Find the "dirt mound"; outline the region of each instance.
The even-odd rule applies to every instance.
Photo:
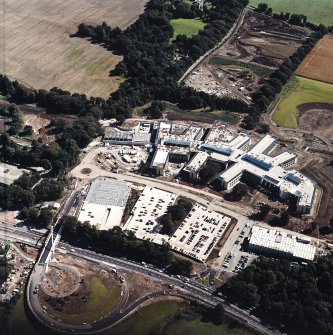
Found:
[[[316,131],[327,137],[333,137],[333,104],[317,103],[306,103],[301,105],[297,106],[299,112],[298,117],[298,122],[299,128],[311,131]]]
[[[80,171],[82,174],[87,174],[87,175],[91,173],[92,171],[93,170],[89,168],[85,168]]]

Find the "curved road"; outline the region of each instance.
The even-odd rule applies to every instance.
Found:
[[[35,268],[30,277],[27,288],[27,299],[29,307],[36,318],[45,326],[51,329],[55,329],[59,332],[67,333],[74,332],[80,334],[91,334],[99,332],[111,327],[132,313],[144,303],[148,300],[163,296],[177,296],[197,301],[210,306],[214,306],[223,300],[212,295],[213,291],[202,285],[191,281],[186,278],[179,278],[168,275],[154,268],[145,267],[137,263],[126,260],[94,253],[94,252],[70,246],[64,243],[60,243],[61,249],[74,256],[100,264],[101,267],[115,267],[122,268],[139,273],[143,275],[150,276],[156,280],[164,283],[171,284],[180,289],[169,290],[153,293],[140,299],[122,312],[126,299],[119,304],[115,312],[106,317],[96,321],[90,324],[74,326],[66,324],[52,318],[41,305],[37,294],[34,293],[35,288],[41,281],[44,271],[44,265],[36,264]],[[227,313],[245,322],[251,327],[259,331],[264,334],[274,335],[280,333],[269,330],[261,323],[259,319],[240,309],[236,306],[224,302],[225,308]]]

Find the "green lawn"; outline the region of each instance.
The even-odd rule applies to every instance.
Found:
[[[163,328],[163,334],[168,335],[188,334],[195,335],[253,335],[254,333],[248,329],[243,327],[237,328],[230,328],[226,325],[216,326],[211,323],[206,323],[199,320],[198,317],[193,320],[194,314],[188,309],[188,305],[178,302],[169,300],[154,303],[140,309],[120,323],[106,331],[99,333],[101,335],[146,335],[159,332],[156,331]],[[30,335],[43,335],[50,334],[34,322],[32,322],[33,316],[30,321],[27,315],[24,306],[24,299],[23,295],[15,306],[10,318],[9,327],[7,335],[17,335],[21,334]],[[185,308],[188,312],[186,316],[183,314]],[[180,312],[179,318],[173,318]]]
[[[297,106],[306,103],[316,102],[319,103],[333,103],[333,85],[317,81],[296,76],[291,79],[284,89],[283,94],[284,97],[279,104],[276,111],[273,116],[273,120],[276,124],[284,127],[293,128],[297,128],[297,112],[298,114]]]
[[[198,32],[204,28],[204,23],[199,19],[174,19],[170,21],[170,22],[173,27],[174,31],[173,38],[170,40],[175,40],[178,35],[185,35],[188,37],[192,37],[192,36],[197,34]]]
[[[292,14],[302,14],[307,16],[309,22],[313,23],[318,24],[322,23],[326,25],[333,25],[333,0],[275,0],[250,0],[249,4],[255,7],[257,7],[259,3],[266,3],[270,7],[272,7],[273,11],[277,13],[284,12],[288,12]]]

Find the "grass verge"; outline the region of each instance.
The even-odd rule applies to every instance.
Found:
[[[294,76],[285,87],[282,93],[283,98],[278,105],[272,119],[279,126],[290,128],[297,128],[297,117],[298,111],[297,106],[306,103],[333,103],[333,85],[301,77]]]

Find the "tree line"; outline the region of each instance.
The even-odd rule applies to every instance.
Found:
[[[311,262],[305,266],[285,260],[268,259],[261,257],[256,261],[236,276],[232,278],[223,286],[219,290],[226,294],[231,301],[236,302],[246,307],[252,307],[254,314],[260,316],[263,320],[276,324],[283,325],[286,331],[295,334],[315,334],[328,335],[333,333],[333,256],[329,255],[324,257],[320,257],[316,262]]]
[[[189,275],[192,270],[192,263],[189,261],[175,258],[170,251],[170,246],[166,243],[159,245],[146,240],[142,241],[136,238],[132,231],[124,231],[119,227],[115,227],[106,231],[97,230],[95,226],[92,226],[88,223],[81,223],[74,217],[62,217],[63,228],[64,227],[62,235],[63,239],[74,245],[81,247],[85,247],[90,246],[91,249],[108,255],[124,256],[136,261],[148,261],[153,264],[160,267],[164,267],[168,266],[169,273],[176,273],[184,275]]]
[[[326,33],[326,29],[318,30],[312,33],[310,37],[307,38],[297,50],[294,55],[291,56],[287,59],[272,73],[267,81],[255,92],[251,95],[252,103],[248,110],[248,114],[243,118],[243,126],[247,129],[254,129],[259,122],[261,114],[267,112],[268,107],[282,90],[285,84],[287,83],[294,72],[322,36]]]
[[[75,36],[86,38],[90,38],[92,42],[101,44],[110,50],[117,54],[123,55],[123,61],[118,64],[111,74],[122,76],[127,79],[107,102],[109,109],[104,115],[109,118],[109,113],[117,112],[118,119],[123,119],[129,117],[134,107],[141,106],[153,100],[165,100],[178,104],[180,108],[187,109],[206,107],[222,109],[241,112],[246,111],[247,105],[241,101],[227,97],[221,98],[209,95],[203,92],[197,92],[191,88],[176,85],[178,80],[190,64],[214,45],[224,36],[237,18],[241,10],[248,2],[241,0],[230,2],[224,1],[222,6],[219,1],[215,1],[205,16],[206,26],[195,41],[182,36],[170,44],[170,40],[174,32],[169,20],[180,17],[179,6],[185,6],[178,1],[174,7],[174,1],[166,2],[162,0],[152,0],[147,3],[145,11],[138,20],[124,31],[108,26],[105,22],[98,26],[94,26],[81,23]],[[178,52],[187,56],[178,61],[175,56]]]

